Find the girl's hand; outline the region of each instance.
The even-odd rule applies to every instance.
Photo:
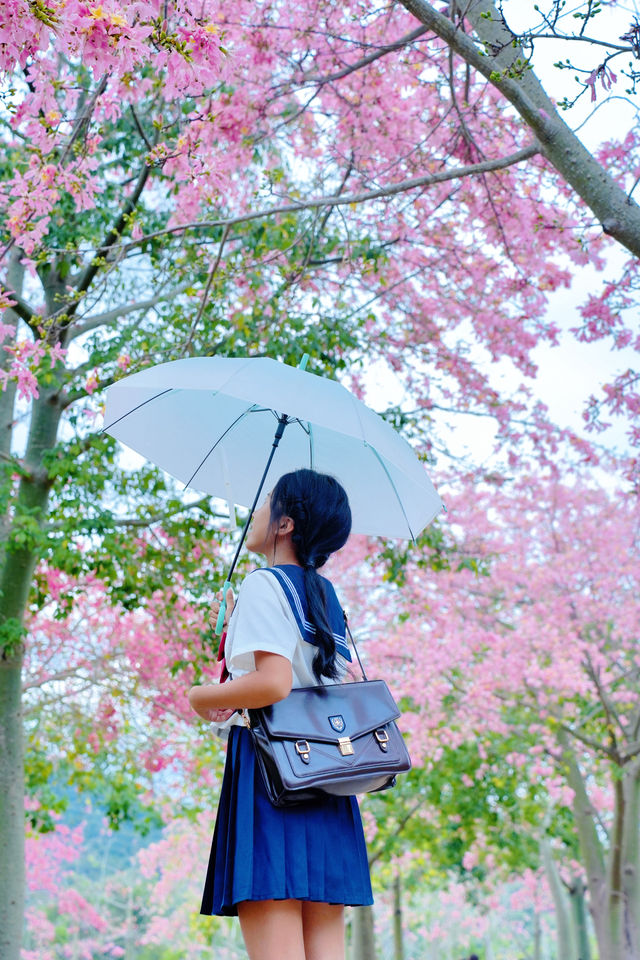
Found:
[[[208,711],[208,715],[207,719],[214,723],[221,723],[226,721],[234,714],[235,710],[226,708],[215,708]]]
[[[209,615],[209,622],[211,629],[215,631],[222,600],[222,591],[219,591],[216,598],[212,603]],[[228,589],[226,597],[226,608],[223,627],[223,631],[227,629],[228,623],[235,604],[233,589]]]

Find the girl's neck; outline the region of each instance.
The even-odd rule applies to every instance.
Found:
[[[272,550],[266,555],[269,566],[282,565],[290,565],[301,566],[292,543],[290,537],[277,537]]]

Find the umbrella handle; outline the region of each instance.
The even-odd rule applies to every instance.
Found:
[[[224,584],[222,593],[223,595],[214,631],[216,636],[220,636],[223,631],[227,605],[226,598],[228,590],[232,588],[231,583],[227,580]]]

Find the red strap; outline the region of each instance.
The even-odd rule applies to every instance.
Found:
[[[227,634],[225,630],[221,636],[217,658],[217,662],[221,663],[221,672],[219,680],[220,683],[224,683],[228,679],[230,675],[227,669],[225,659],[225,645]]]

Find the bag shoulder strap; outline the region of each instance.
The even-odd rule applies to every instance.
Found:
[[[343,609],[343,613],[346,633],[350,640],[356,655],[357,659],[362,675],[364,681],[368,681],[368,678],[365,672],[360,656],[356,643],[350,628],[346,611]]]

